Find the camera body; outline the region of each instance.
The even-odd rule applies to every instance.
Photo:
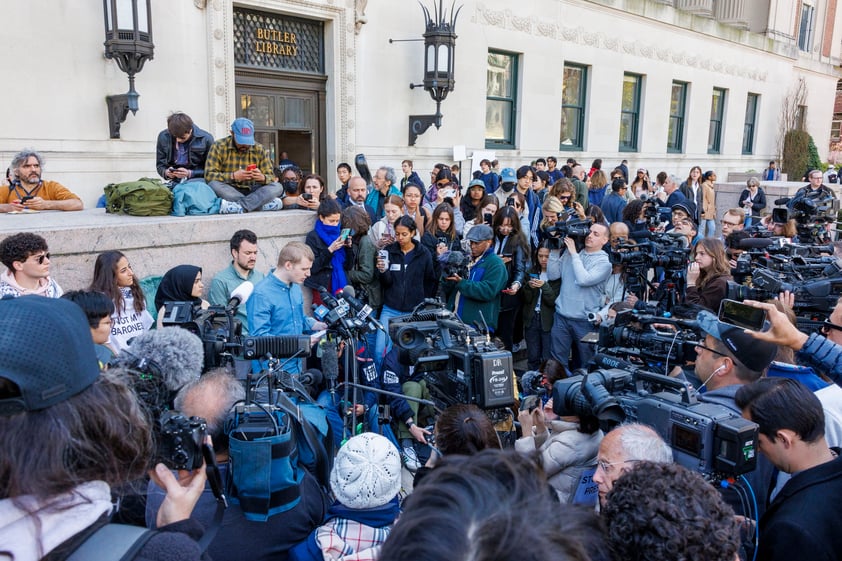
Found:
[[[171,469],[178,470],[192,470],[200,468],[203,462],[203,448],[205,437],[207,433],[207,424],[205,419],[193,416],[188,418],[175,411],[166,411],[160,416],[158,432],[157,453],[158,460]]]
[[[752,471],[756,466],[758,426],[721,405],[696,401],[695,391],[688,385],[672,378],[636,369],[611,368],[592,372],[585,376],[575,376],[556,382],[553,387],[553,410],[558,415],[596,416],[604,429],[611,429],[621,422],[638,422],[652,427],[671,447],[676,462],[705,476],[708,480],[717,481]]]

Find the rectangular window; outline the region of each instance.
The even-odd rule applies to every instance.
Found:
[[[802,4],[798,41],[798,47],[800,50],[809,52],[812,48],[815,21],[814,21],[815,7],[806,4]]]
[[[684,127],[685,117],[686,100],[688,84],[683,82],[674,81],[672,84],[669,121],[667,149],[668,153],[679,153],[683,152]]]
[[[759,96],[758,94],[749,93],[747,96],[744,126],[744,134],[742,148],[742,154],[749,155],[753,153],[755,129]]]
[[[563,72],[561,125],[560,130],[560,150],[583,150],[584,123],[586,104],[587,68],[579,65],[565,64]]]
[[[724,114],[725,90],[720,88],[714,88],[711,103],[711,107],[709,129],[708,148],[707,152],[710,154],[716,154],[720,153],[723,120]]]
[[[515,148],[515,129],[517,106],[517,55],[508,53],[489,51],[487,61],[486,129],[486,147],[506,147]]]
[[[619,143],[619,151],[638,151],[638,139],[640,108],[641,91],[642,87],[642,76],[634,74],[625,73],[623,79],[622,98]]]
[[[830,135],[832,141],[840,141],[840,133],[842,133],[842,114],[834,114],[834,119],[831,123],[831,131]]]

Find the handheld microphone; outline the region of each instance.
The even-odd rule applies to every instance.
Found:
[[[373,327],[372,330],[377,329],[385,332],[385,329],[379,321],[371,316],[373,312],[372,308],[355,298],[355,291],[354,287],[350,285],[346,285],[338,294],[341,295],[341,298],[347,301],[351,308],[355,310],[357,313],[356,317],[362,322],[368,322],[369,325]]]
[[[246,302],[251,295],[254,289],[254,284],[249,281],[245,281],[231,291],[230,298],[225,308],[226,312],[235,310],[242,304]]]

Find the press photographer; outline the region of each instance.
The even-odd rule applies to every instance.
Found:
[[[605,283],[610,276],[612,268],[608,255],[602,248],[608,241],[608,228],[601,224],[592,224],[584,241],[584,248],[581,253],[577,250],[575,241],[572,235],[568,234],[563,239],[565,250],[561,257],[561,275],[562,281],[560,293],[556,303],[554,325],[551,333],[553,357],[568,368],[570,351],[574,340],[578,350],[578,363],[570,366],[574,368],[588,363],[594,353],[592,346],[580,340],[593,330],[593,324],[589,318],[589,314],[596,314],[602,306],[601,298]]]

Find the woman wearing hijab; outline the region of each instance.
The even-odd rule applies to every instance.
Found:
[[[179,265],[166,272],[162,279],[155,296],[155,306],[159,310],[157,325],[161,329],[164,313],[164,303],[168,301],[181,302],[191,302],[195,305],[199,305],[203,309],[208,307],[209,303],[201,298],[204,288],[202,280],[202,268],[194,265]]]

